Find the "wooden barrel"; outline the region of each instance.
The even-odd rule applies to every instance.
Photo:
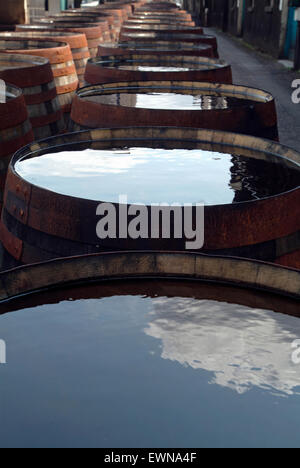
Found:
[[[107,3],[101,5],[97,8],[99,12],[100,11],[104,11],[108,12],[113,15],[117,18],[119,18],[120,23],[121,25],[124,20],[126,20],[131,13],[131,10],[129,13],[122,5],[118,5],[114,3],[111,4]]]
[[[68,22],[64,23],[56,23],[51,21],[48,23],[44,22],[43,24],[35,25],[17,25],[16,30],[20,32],[26,31],[35,32],[45,32],[49,31],[62,32],[70,32],[82,34],[86,36],[89,52],[92,58],[96,57],[99,44],[101,44],[104,40],[102,33],[101,27],[90,24],[82,23],[72,23]]]
[[[243,259],[203,255],[195,253],[163,252],[115,252],[58,259],[51,261],[0,272],[0,290],[1,314],[14,310],[15,303],[6,301],[21,297],[22,303],[21,308],[25,308],[30,300],[30,307],[45,304],[53,304],[68,300],[71,296],[73,300],[102,297],[137,295],[144,297],[190,297],[195,300],[204,299],[248,306],[255,309],[267,309],[299,317],[300,281],[300,272],[294,269],[284,268],[271,264]],[[86,286],[95,281],[96,290]],[[150,280],[159,279],[156,283]]]
[[[29,120],[25,100],[21,89],[13,85],[7,83],[4,89],[2,84],[0,91],[0,210],[2,210],[3,199],[3,195],[7,171],[8,166],[13,155],[17,150],[34,140],[34,137],[31,124]]]
[[[117,32],[119,34],[120,24],[113,15],[108,13],[96,11],[84,11],[73,9],[75,10],[67,10],[57,15],[53,15],[51,18],[55,19],[55,21],[65,21],[83,22],[81,23],[88,22],[101,27],[102,32],[103,40],[107,40],[108,38],[115,39],[117,38]]]
[[[1,369],[1,387],[3,412],[8,423],[2,438],[2,446],[45,447],[124,445],[154,446],[191,445],[233,447],[244,446],[298,447],[297,410],[299,403],[299,272],[262,263],[185,254],[132,252],[63,259],[2,272],[0,276],[0,321],[1,337]],[[152,452],[149,459],[194,460],[200,451],[174,453]],[[120,460],[119,452],[109,452],[109,457]],[[49,424],[56,429],[44,431]]]
[[[48,31],[44,32],[40,31],[23,31],[22,34],[23,37],[35,38],[48,39],[54,39],[60,42],[68,43],[71,49],[73,60],[75,65],[78,78],[80,85],[83,85],[84,79],[85,70],[87,62],[90,57],[87,40],[85,34],[82,34],[70,32]],[[16,35],[21,34],[17,32]]]
[[[106,9],[110,10],[111,9],[120,8],[122,11],[122,15],[125,19],[133,13],[132,5],[130,3],[122,2],[117,2],[113,1],[115,2],[107,2],[103,4],[99,5],[99,7],[98,7],[100,11],[104,9],[105,10]]]
[[[22,89],[28,112],[30,121],[32,125],[35,139],[37,140],[59,134],[65,131],[65,125],[61,108],[59,103],[51,67],[48,59],[41,57],[6,53],[0,55],[0,79],[13,84]]]
[[[63,113],[69,115],[71,108],[72,100],[79,83],[70,47],[67,43],[55,41],[55,39],[30,39],[22,36],[22,34],[10,36],[14,33],[2,33],[0,36],[0,49],[15,52],[26,55],[32,55],[41,56],[49,59],[53,74],[59,100]]]
[[[86,21],[93,22],[102,27],[102,31],[105,41],[108,35],[113,39],[117,39],[120,29],[122,23],[119,17],[113,14],[113,12],[107,11],[100,11],[99,9],[95,9],[89,8],[90,9],[80,10],[75,9],[73,10],[67,10],[63,12],[59,15],[56,15],[56,19],[60,17],[61,18],[72,18],[77,21],[86,22]]]
[[[170,25],[132,25],[126,26],[128,25],[123,25],[120,34],[120,41],[124,40],[123,39],[123,34],[127,39],[127,35],[133,33],[162,32],[166,34],[195,34],[203,35],[203,29],[198,27],[187,27],[179,25],[178,26]]]
[[[198,81],[205,81],[232,84],[232,73],[230,65],[223,61],[204,57],[163,55],[159,56],[154,53],[145,55],[137,55],[133,54],[104,57],[89,60],[86,69],[85,80],[87,84],[98,84],[111,82],[130,81]]]
[[[101,40],[112,40],[115,38],[111,32],[111,28],[107,20],[99,19],[92,17],[88,15],[82,16],[71,14],[65,15],[59,15],[48,17],[42,18],[37,20],[33,20],[34,24],[41,24],[43,25],[54,24],[60,25],[56,27],[65,27],[65,25],[75,28],[83,24],[87,27],[97,27],[101,29]]]
[[[266,92],[256,89],[238,86],[199,82],[152,82],[143,81],[126,83],[108,83],[87,87],[78,91],[73,101],[71,117],[71,131],[77,131],[90,128],[103,128],[127,126],[151,126],[204,128],[242,133],[260,137],[278,140],[277,114],[273,96]]]
[[[8,253],[19,263],[31,263],[58,257],[100,252],[106,250],[190,250],[217,255],[245,257],[272,262],[289,255],[289,266],[299,268],[298,255],[300,239],[300,188],[299,183],[300,153],[271,141],[233,133],[187,128],[128,127],[113,129],[99,129],[64,135],[30,145],[18,151],[11,163],[8,171],[2,215],[1,240]],[[180,207],[198,202],[204,199],[204,220],[201,215],[193,227],[197,229],[190,235],[186,229],[179,236],[177,218],[171,216],[169,233],[160,224],[157,232],[152,215],[152,203],[174,203]],[[115,219],[106,237],[101,234],[103,208],[115,211]],[[132,223],[137,222],[130,203],[136,203],[143,213],[143,231],[138,235],[132,234]],[[186,241],[200,235],[199,244],[188,245]],[[161,208],[163,213],[170,215],[170,208]],[[195,205],[190,218],[195,220]],[[122,230],[114,232],[114,223]],[[127,200],[118,196],[127,193]],[[149,223],[146,230],[144,222]],[[201,242],[204,233],[203,247]]]
[[[129,43],[141,42],[145,43],[146,42],[156,43],[158,41],[181,42],[196,44],[207,44],[212,46],[214,50],[214,55],[217,59],[219,57],[218,52],[217,40],[214,36],[208,35],[187,34],[177,33],[169,34],[161,32],[152,33],[148,32],[146,33],[132,33],[122,34],[121,40],[124,42],[131,42]]]
[[[143,55],[146,53],[154,53],[159,56],[164,55],[194,56],[214,58],[214,52],[211,46],[204,44],[198,44],[194,45],[189,43],[181,43],[162,41],[154,43],[119,43],[104,43],[98,46],[98,57],[114,55],[128,55],[128,53],[139,55]]]

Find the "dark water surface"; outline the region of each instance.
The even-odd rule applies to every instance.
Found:
[[[228,204],[236,202],[252,200],[278,194],[299,186],[299,172],[269,161],[198,149],[191,150],[137,147],[123,148],[108,150],[100,150],[68,151],[48,154],[38,157],[19,161],[16,165],[16,172],[33,184],[61,194],[99,201],[119,202],[119,195],[127,195],[129,203],[143,204],[162,203],[204,203],[208,205]]]
[[[235,300],[225,291],[213,292],[213,286],[202,286],[202,294],[192,294],[196,287],[186,282],[183,291],[180,283],[171,284],[163,281],[159,283],[120,284],[114,283],[95,287],[81,295],[80,290],[59,293],[53,292],[52,300],[46,295],[41,295],[32,304],[24,297],[14,306],[17,310],[0,316],[0,337],[7,342],[7,365],[0,365],[0,447],[249,447],[300,446],[300,366],[293,364],[291,343],[300,337],[300,321],[297,317],[280,314],[287,311],[283,301],[276,313],[266,299],[254,300],[252,305],[248,305],[248,300]]]
[[[128,61],[126,62],[122,61],[105,65],[106,68],[115,68],[121,70],[135,71],[154,72],[186,72],[192,70],[205,70],[212,67],[207,64],[202,64],[200,63],[196,65],[192,63],[188,63],[183,66],[183,62],[174,62],[174,64],[170,63],[170,64],[159,61],[157,63],[153,62],[139,61]]]

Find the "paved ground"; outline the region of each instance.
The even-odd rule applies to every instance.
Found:
[[[229,62],[232,66],[235,84],[242,84],[263,89],[273,94],[276,98],[281,143],[285,144],[300,151],[300,104],[297,105],[292,102],[291,96],[293,91],[291,84],[295,78],[300,78],[300,75],[290,71],[276,61],[249,48],[236,39],[231,37],[212,28],[206,28],[204,32],[216,35],[219,43],[219,47],[220,57]]]

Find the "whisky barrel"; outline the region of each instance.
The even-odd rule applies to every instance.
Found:
[[[99,44],[97,57],[116,55],[126,55],[129,53],[137,55],[143,55],[146,53],[154,53],[159,56],[164,55],[194,56],[214,58],[214,52],[211,46],[204,44],[198,44],[194,45],[189,43],[160,41],[155,43],[132,43],[104,43],[100,45]]]
[[[13,85],[6,82],[6,86],[1,85],[0,92],[0,210],[2,210],[3,198],[3,194],[8,166],[13,155],[16,151],[34,140],[34,136],[31,124],[29,120],[25,100],[21,89]]]
[[[98,11],[105,12],[112,14],[117,20],[118,18],[121,25],[124,20],[126,20],[131,13],[131,12],[125,10],[127,9],[120,5],[113,3],[112,4],[106,3],[107,4],[103,4],[98,7],[97,8]]]
[[[84,11],[73,9],[75,10],[67,10],[56,16],[56,20],[63,19],[71,19],[71,17],[74,21],[87,22],[93,22],[101,27],[104,40],[108,37],[115,38],[117,33],[119,33],[120,25],[120,20],[112,14],[108,12],[103,12],[91,10],[89,9]]]
[[[300,153],[271,141],[227,132],[185,128],[147,127],[99,129],[59,136],[30,145],[18,151],[10,164],[6,184],[1,226],[1,240],[7,252],[19,263],[32,263],[59,257],[118,250],[190,250],[222,256],[236,256],[274,262],[284,256],[290,255],[289,267],[300,268],[299,262],[292,256],[300,250],[300,187],[299,183]],[[182,220],[175,209],[174,216],[170,216],[170,207],[157,207],[168,224],[156,226],[152,213],[154,204],[167,203],[180,209],[187,204],[195,208],[190,208],[190,222],[194,219],[196,232],[182,231]],[[103,208],[114,212],[108,231],[103,232]],[[197,209],[194,204],[202,200],[204,204],[204,218],[195,219]],[[142,214],[140,234],[137,224],[136,216],[140,210]],[[198,242],[187,243],[187,239]],[[119,197],[118,193],[128,195]]]
[[[6,82],[11,83],[21,88],[25,99],[30,121],[32,125],[35,138],[37,140],[59,134],[65,131],[65,125],[61,108],[58,99],[52,71],[50,64],[48,59],[41,57],[7,53],[5,54],[0,54],[0,78]]]
[[[223,61],[206,57],[163,55],[159,56],[155,53],[142,55],[128,54],[123,56],[119,55],[98,58],[89,60],[86,69],[85,80],[87,84],[98,84],[111,82],[130,81],[181,81],[205,81],[232,84],[232,73],[230,65]]]
[[[189,254],[132,252],[63,259],[36,265],[31,265],[0,273],[0,288],[1,362],[6,361],[5,342],[7,346],[7,365],[2,365],[1,393],[5,403],[5,418],[9,422],[2,437],[2,446],[47,446],[101,447],[108,445],[116,447],[126,440],[126,445],[155,446],[197,446],[200,439],[202,446],[270,446],[298,447],[298,428],[297,408],[299,404],[298,339],[300,332],[299,307],[299,272],[262,263]],[[197,456],[189,452],[149,454],[149,458],[170,456],[170,460],[190,460]],[[122,456],[112,451],[105,460],[120,460]],[[59,430],[42,430],[50,420]],[[270,421],[277,430],[270,432]],[[25,408],[22,399],[28,395]],[[16,430],[21,422],[23,430]]]
[[[278,140],[277,116],[274,97],[268,93],[260,90],[246,87],[202,82],[153,82],[142,81],[136,82],[107,83],[84,88],[78,91],[73,101],[71,116],[71,131],[77,131],[90,128],[102,128],[129,126],[151,126],[204,128],[227,131]]]
[[[96,57],[99,44],[101,44],[104,40],[100,26],[93,26],[92,24],[80,23],[56,23],[49,21],[51,22],[37,25],[17,25],[16,30],[20,32],[26,31],[35,32],[45,32],[49,31],[62,32],[70,32],[82,34],[86,36],[89,52],[92,58]]]
[[[146,42],[155,43],[158,41],[181,42],[196,44],[207,44],[212,46],[214,50],[214,55],[217,59],[219,57],[218,52],[217,39],[213,36],[209,35],[187,34],[183,34],[178,31],[178,33],[169,34],[163,32],[127,33],[122,34],[121,40],[124,42],[136,43],[140,42],[144,43]]]
[[[114,38],[114,36],[112,33],[115,27],[111,27],[109,21],[110,17],[103,19],[103,17],[95,17],[92,15],[81,15],[75,14],[70,12],[63,15],[59,14],[38,19],[33,21],[35,25],[36,24],[41,24],[45,25],[53,23],[63,25],[67,24],[71,27],[76,27],[83,24],[90,27],[100,27],[101,31],[102,40],[110,40]]]
[[[44,32],[40,31],[22,31],[22,37],[36,38],[47,39],[53,39],[53,38],[57,41],[68,43],[71,49],[72,54],[80,86],[84,81],[84,75],[87,62],[90,57],[87,40],[85,34],[69,32],[49,31]],[[17,32],[16,34],[21,34]]]
[[[105,41],[108,34],[110,35],[112,39],[116,39],[119,33],[121,25],[121,21],[119,16],[113,14],[113,12],[107,11],[101,11],[98,9],[91,9],[85,9],[84,11],[75,9],[73,10],[67,10],[56,16],[58,18],[72,18],[77,21],[83,21],[81,22],[92,21],[98,23],[102,28],[103,35]]]
[[[11,33],[2,33],[0,36],[0,49],[15,52],[26,55],[32,55],[41,56],[49,59],[53,74],[59,100],[63,113],[69,114],[71,109],[71,105],[74,93],[78,87],[79,83],[70,47],[67,43],[55,41],[55,39],[30,39],[22,36],[22,34],[16,36]]]

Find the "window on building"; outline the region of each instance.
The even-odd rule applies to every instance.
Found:
[[[265,11],[268,12],[273,12],[274,6],[274,0],[265,0]]]
[[[255,8],[255,0],[248,0],[248,11],[250,12],[254,12]]]

